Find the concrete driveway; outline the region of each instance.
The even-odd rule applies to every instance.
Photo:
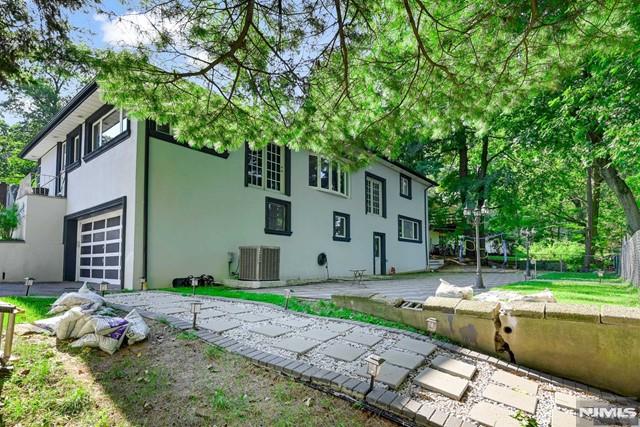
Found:
[[[401,297],[405,300],[423,302],[427,297],[435,295],[436,290],[440,283],[441,278],[457,286],[475,286],[475,273],[463,272],[458,273],[450,272],[432,274],[417,278],[407,278],[365,281],[358,285],[349,281],[320,283],[296,286],[291,287],[296,297],[314,299],[330,299],[332,294],[360,293],[377,293],[392,297]],[[502,272],[488,271],[483,273],[484,282],[487,289],[498,286],[523,280],[523,272]],[[249,291],[260,293],[267,293],[284,294],[284,288],[264,288]],[[479,293],[476,288],[473,293]]]

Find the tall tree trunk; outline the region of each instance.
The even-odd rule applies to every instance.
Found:
[[[614,193],[624,212],[627,224],[628,231],[632,234],[640,229],[640,209],[633,193],[623,178],[621,178],[616,168],[611,163],[609,159],[598,159],[599,169],[601,175],[608,186]]]
[[[594,170],[593,166],[588,166],[586,172],[586,215],[587,219],[585,227],[585,253],[582,268],[583,271],[589,271],[592,260],[593,250],[594,225],[593,180]]]
[[[459,176],[461,184],[460,189],[460,193],[461,205],[464,207],[467,201],[467,196],[466,189],[467,184],[466,182],[469,175],[469,166],[468,147],[466,135],[466,128],[463,125],[456,133],[457,148],[459,159]]]
[[[480,166],[478,170],[478,179],[479,183],[477,193],[478,207],[481,207],[484,203],[486,199],[487,191],[486,178],[488,170],[489,160],[489,139],[488,134],[482,138],[482,146],[480,162]]]

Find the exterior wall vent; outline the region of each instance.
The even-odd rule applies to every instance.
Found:
[[[280,247],[258,246],[244,246],[240,248],[239,271],[239,279],[249,281],[275,281],[279,280],[280,255]]]

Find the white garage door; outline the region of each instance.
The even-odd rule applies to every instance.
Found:
[[[81,281],[98,282],[106,281],[111,284],[120,285],[121,281],[120,274],[121,270],[122,232],[122,211],[114,211],[109,213],[78,221],[78,243],[77,280]]]

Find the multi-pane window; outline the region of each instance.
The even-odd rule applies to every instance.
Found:
[[[67,149],[68,164],[72,164],[79,161],[80,147],[80,134],[76,134],[78,135],[73,136],[71,140],[69,141]]]
[[[291,206],[290,202],[267,197],[265,200],[265,233],[270,234],[291,235]]]
[[[351,215],[339,212],[333,212],[333,240],[338,241],[350,241],[350,216]]]
[[[249,185],[279,192],[284,192],[284,177],[285,175],[284,148],[276,144],[270,143],[265,148],[257,150],[252,150],[247,147],[247,182]]]
[[[403,216],[398,216],[398,239],[402,241],[415,242],[419,243],[422,242],[421,221],[419,220]]]
[[[103,146],[127,130],[128,124],[126,113],[120,109],[113,109],[95,121],[92,125],[90,151],[93,151]]]
[[[340,194],[348,197],[350,193],[350,178],[349,174],[338,162],[329,160],[329,159],[314,155],[309,155],[309,178],[308,182],[310,186]]]
[[[384,195],[383,197],[384,186],[383,182],[380,180],[371,176],[366,176],[365,191],[366,213],[376,215],[384,216],[383,211]]]
[[[410,199],[412,198],[411,178],[405,175],[401,174],[400,175],[400,196]]]
[[[66,167],[67,163],[67,142],[63,141],[61,144],[60,166],[60,168],[58,172],[64,171]]]

